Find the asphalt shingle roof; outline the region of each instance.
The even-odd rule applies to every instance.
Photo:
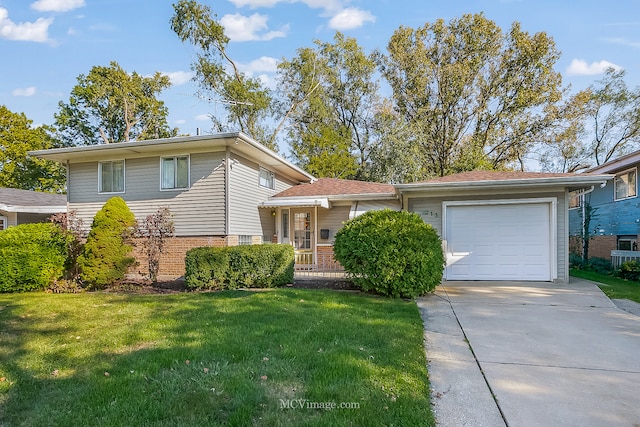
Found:
[[[394,185],[369,182],[331,178],[320,178],[312,183],[296,185],[275,195],[274,197],[307,197],[320,196],[343,195],[368,194],[382,194],[395,193]]]
[[[60,194],[55,194],[8,188],[0,188],[0,203],[9,206],[62,206],[66,205],[66,195]]]

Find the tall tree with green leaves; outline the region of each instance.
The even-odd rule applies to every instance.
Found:
[[[315,48],[300,48],[295,58],[283,61],[279,64],[278,85],[282,96],[280,114],[287,126],[287,137],[292,154],[298,164],[318,176],[328,176],[341,178],[370,179],[370,154],[373,143],[379,85],[375,78],[376,64],[372,56],[366,54],[354,38],[349,38],[337,31],[332,43],[315,40]]]
[[[461,171],[479,168],[499,169],[504,168],[523,167],[525,157],[533,145],[546,137],[550,121],[557,117],[547,112],[549,106],[562,99],[561,76],[553,68],[559,56],[553,40],[544,33],[527,34],[516,21],[506,34],[492,21],[481,14],[468,14],[447,23],[441,19],[416,29],[401,27],[395,31],[389,42],[387,55],[377,54],[380,70],[390,85],[393,92],[394,107],[410,128],[413,144],[420,148],[421,163],[427,176],[439,176]]]
[[[157,72],[152,77],[145,77],[135,72],[127,73],[117,62],[113,61],[109,66],[94,66],[87,75],[82,74],[77,79],[77,85],[73,88],[68,102],[59,102],[59,111],[55,115],[55,125],[58,130],[59,138],[69,145],[92,145],[102,143],[113,143],[171,137],[177,135],[178,130],[169,128],[167,121],[168,110],[163,101],[157,99],[161,92],[171,86],[169,78]]]
[[[201,4],[193,0],[181,0],[174,4],[174,13],[171,19],[171,28],[178,36],[182,42],[188,42],[196,48],[196,58],[191,68],[195,71],[195,79],[201,88],[198,95],[222,105],[227,113],[225,117],[212,117],[215,131],[241,131],[273,149],[277,147],[273,130],[266,124],[271,112],[272,100],[270,92],[259,79],[251,77],[240,71],[236,63],[227,52],[229,38],[225,35],[223,26],[216,20],[217,16],[209,6]]]
[[[63,192],[65,187],[65,170],[57,163],[28,156],[28,151],[55,148],[59,145],[50,135],[46,126],[33,127],[33,120],[28,119],[24,113],[15,113],[6,108],[3,104],[0,108],[0,187],[4,187],[58,193]]]
[[[588,113],[587,125],[592,135],[592,143],[586,148],[595,164],[599,165],[637,148],[640,142],[640,87],[629,89],[624,79],[626,73],[622,70],[609,69],[604,78],[590,87],[590,98],[588,102]]]

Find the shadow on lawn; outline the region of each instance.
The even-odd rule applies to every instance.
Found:
[[[377,297],[321,291],[287,289],[276,291],[233,291],[214,293],[150,296],[123,296],[101,295],[108,305],[101,310],[86,309],[85,313],[59,308],[54,316],[46,310],[26,313],[20,305],[13,306],[0,300],[1,312],[0,366],[8,384],[0,383],[0,424],[59,425],[197,425],[379,425],[384,424],[427,425],[433,422],[430,413],[424,354],[422,348],[422,326],[415,304],[389,301]],[[110,314],[111,324],[91,338],[82,351],[70,337],[88,335],[81,328],[96,328],[96,323],[85,323],[82,319]],[[307,403],[356,403],[359,409],[309,409]],[[70,342],[47,342],[52,337],[69,337]],[[100,294],[95,294],[92,302],[101,303]],[[42,358],[30,356],[30,352],[42,352]],[[112,313],[120,309],[135,315]],[[41,326],[57,324],[65,327]]]

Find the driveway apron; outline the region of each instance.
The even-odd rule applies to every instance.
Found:
[[[620,310],[593,283],[577,280],[568,284],[529,282],[444,282],[432,295],[417,299],[425,325],[425,342],[436,420],[440,426],[640,426],[640,317]]]

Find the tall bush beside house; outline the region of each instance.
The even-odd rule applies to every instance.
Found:
[[[127,269],[136,261],[130,254],[133,248],[128,243],[136,223],[135,217],[121,197],[113,197],[107,201],[103,207],[95,216],[82,253],[77,260],[81,270],[81,279],[91,288],[102,288],[115,283],[124,278]]]
[[[412,298],[434,290],[441,281],[444,267],[444,256],[440,239],[434,229],[414,213],[393,211],[386,209],[378,211],[369,211],[347,222],[336,234],[334,246],[334,256],[351,276],[355,284],[365,291],[373,291],[387,296],[408,298]]]
[[[51,223],[36,223],[16,226],[0,232],[0,292],[6,292],[44,290],[56,280],[63,277],[67,260],[67,236],[55,225]]]

